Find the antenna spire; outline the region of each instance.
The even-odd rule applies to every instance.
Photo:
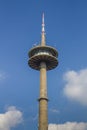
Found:
[[[42,35],[41,42],[41,46],[45,46],[45,29],[44,16],[44,12],[42,15]]]
[[[45,29],[44,18],[44,14],[43,12],[42,19],[42,33],[45,33]]]

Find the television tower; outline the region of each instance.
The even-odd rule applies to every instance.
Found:
[[[29,55],[29,59],[28,63],[30,67],[36,70],[40,71],[40,95],[38,100],[39,102],[39,120],[38,125],[39,123],[38,130],[48,130],[48,113],[47,115],[48,111],[47,113],[48,109],[48,104],[47,89],[47,82],[46,71],[54,69],[56,66],[57,68],[58,62],[57,57],[58,59],[58,53],[56,49],[50,46],[48,46],[46,45],[45,34],[45,28],[44,19],[44,15],[43,13],[42,20],[42,27],[41,42],[39,45],[35,46],[32,48],[31,49],[28,54]]]

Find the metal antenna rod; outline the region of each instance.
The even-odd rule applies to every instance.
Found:
[[[45,27],[44,18],[44,14],[43,12],[42,19],[42,31],[41,42],[41,46],[45,46],[46,42],[45,41]]]

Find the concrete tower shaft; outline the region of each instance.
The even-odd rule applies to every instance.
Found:
[[[28,63],[30,67],[36,70],[39,70],[40,72],[40,95],[38,100],[39,102],[39,123],[38,130],[48,130],[48,113],[47,115],[48,111],[48,103],[47,88],[47,80],[46,71],[49,70],[56,68],[58,64],[58,59],[57,61],[58,55],[58,53],[56,49],[50,46],[48,46],[46,45],[45,34],[45,28],[44,19],[44,15],[43,13],[42,20],[42,27],[41,42],[40,44],[34,47],[29,51],[28,56],[29,54],[29,59]]]
[[[45,62],[41,62],[40,67],[40,91],[39,106],[39,126],[38,130],[48,130],[48,116],[47,112],[48,114],[47,109],[47,100],[48,102],[47,93],[47,84],[46,79],[47,81],[46,72],[46,63]]]

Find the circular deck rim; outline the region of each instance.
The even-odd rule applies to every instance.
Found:
[[[50,51],[53,55],[54,57],[58,57],[58,51],[53,47],[49,46],[45,45],[47,46],[36,46],[30,49],[29,53],[28,54],[29,58],[30,58],[34,55],[37,50],[42,49],[46,50],[50,50]]]

